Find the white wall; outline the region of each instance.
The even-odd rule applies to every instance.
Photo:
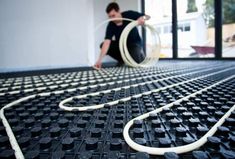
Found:
[[[93,44],[94,40],[91,31],[90,31],[94,25],[93,7],[93,0],[0,0],[0,72],[26,70],[68,67],[81,66],[86,66],[91,65],[88,59],[92,60],[94,56]]]
[[[104,26],[95,33],[94,32],[95,26],[107,18],[105,11],[107,4],[113,0],[31,0],[0,0],[0,72],[6,72],[28,70],[32,70],[56,68],[63,68],[83,66],[90,66],[94,64],[99,53],[99,45],[103,39],[106,26]],[[122,10],[140,10],[140,0],[133,0],[129,1],[123,0],[117,0]],[[106,58],[105,62],[111,61],[111,58]],[[95,36],[98,37],[95,42]]]
[[[105,10],[106,10],[107,5],[111,2],[113,1],[111,0],[95,0],[94,3],[94,22],[95,26],[96,26],[105,20],[109,19],[108,18]],[[119,4],[121,11],[131,10],[140,11],[141,11],[140,6],[140,0],[117,0],[115,1]],[[100,43],[104,40],[105,32],[105,31],[107,24],[105,24],[95,32],[95,57],[97,58],[99,54],[100,51],[99,47]],[[107,56],[106,56],[104,60],[104,62],[109,62],[114,61],[113,59]]]

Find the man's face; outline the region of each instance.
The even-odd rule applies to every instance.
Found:
[[[120,11],[115,11],[114,9],[112,10],[108,13],[108,17],[111,19],[114,18],[121,18],[121,15]],[[115,20],[112,22],[117,23],[118,23],[122,21],[123,20]]]

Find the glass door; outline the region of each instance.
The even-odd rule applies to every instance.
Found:
[[[149,22],[152,26],[153,25],[158,32],[161,40],[161,47],[160,58],[172,58],[172,0],[163,0],[165,1],[159,0],[145,0],[145,14],[152,16]],[[146,36],[146,47],[147,49],[149,44],[150,46],[152,43],[151,33],[149,35],[147,31]]]
[[[177,5],[178,27],[178,58],[210,58],[215,57],[214,50],[215,42],[214,15],[214,0],[177,0]]]
[[[228,57],[235,57],[235,0],[223,0],[222,2],[222,6],[223,24],[223,31],[222,35],[223,52],[222,56],[227,58]]]

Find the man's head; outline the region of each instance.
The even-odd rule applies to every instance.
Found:
[[[109,18],[111,19],[112,18],[121,18],[122,17],[121,14],[120,9],[118,4],[114,2],[110,3],[109,3],[106,9],[106,13],[107,13]],[[118,23],[122,20],[116,20],[113,22]]]

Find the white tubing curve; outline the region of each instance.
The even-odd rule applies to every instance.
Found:
[[[133,125],[135,119],[136,120],[142,120],[146,118],[148,118],[150,113],[158,113],[162,111],[163,111],[164,108],[170,108],[174,106],[174,104],[178,103],[195,95],[215,86],[220,84],[235,77],[235,75],[232,76],[214,84],[208,87],[194,93],[164,106],[156,109],[152,111],[137,117],[131,120],[125,125],[123,133],[124,138],[128,145],[134,149],[134,150],[142,152],[145,152],[152,155],[164,155],[165,152],[174,152],[178,154],[185,153],[191,151],[200,147],[207,142],[207,138],[211,136],[216,132],[218,127],[222,125],[227,117],[229,117],[231,113],[235,110],[235,105],[232,106],[226,114],[224,114],[222,118],[202,137],[198,140],[190,144],[185,145],[181,146],[166,148],[156,148],[140,145],[133,141],[129,135],[129,130],[132,125]]]
[[[9,140],[12,147],[15,151],[15,157],[18,159],[24,159],[24,156],[21,150],[12,130],[7,120],[4,115],[4,109],[12,107],[19,103],[36,97],[36,95],[45,96],[49,96],[52,92],[45,92],[47,93],[41,93],[32,95],[19,99],[4,106],[0,111],[0,116],[2,120],[3,124],[6,129],[7,135],[8,135],[10,140]],[[129,146],[136,150],[147,152],[150,154],[158,154],[160,155],[164,152],[169,151],[171,151],[176,150],[173,152],[179,153],[183,153],[183,151],[181,151],[183,146],[172,148],[155,148],[143,146],[136,143],[130,138],[128,133],[130,128],[133,123],[133,119],[127,123],[127,124],[124,129],[124,137],[126,141]],[[213,73],[205,75],[186,81],[182,82],[158,89],[159,90],[152,91],[154,92],[168,88],[184,83],[192,81],[213,75],[233,69],[234,68],[228,68],[214,73]],[[219,121],[213,128],[205,135],[209,136],[213,135],[216,130],[217,127],[223,124],[224,119],[228,117],[235,108],[235,104]],[[156,113],[158,111],[160,112],[163,108],[170,107],[172,103],[152,111]],[[144,114],[134,119],[134,120],[142,118],[147,118],[150,112],[145,114]],[[234,78],[234,76],[232,76],[228,78],[219,82],[218,82],[210,87],[214,86],[219,84],[232,78]],[[64,91],[60,90],[62,91],[52,91],[56,94],[64,93]],[[122,101],[126,101],[131,99],[131,97],[127,97],[129,98],[122,99]],[[178,102],[188,97],[188,96],[176,101],[177,102]],[[162,152],[162,153],[155,153],[156,149],[158,152],[158,150]],[[101,108],[98,104],[97,106],[96,104],[97,108],[93,108],[96,109]],[[146,92],[142,94],[149,94],[152,92]],[[197,145],[198,147],[198,142],[195,142],[197,143],[193,145],[193,147]],[[208,89],[209,87],[208,87],[201,90],[202,91]],[[70,91],[76,91],[76,89],[70,89]],[[134,97],[141,97],[141,95],[137,95]],[[111,105],[115,104],[115,101],[112,102],[114,103],[110,103]],[[62,109],[68,110],[70,109],[66,108],[66,107]],[[194,94],[201,92],[199,91],[195,93]],[[205,142],[205,137],[204,138],[203,142]],[[201,138],[200,140],[197,141],[201,141]],[[202,142],[199,143],[202,144]],[[191,145],[194,143],[190,144]]]
[[[7,134],[9,138],[10,143],[15,152],[15,157],[18,159],[24,159],[24,156],[19,146],[17,141],[11,128],[7,120],[4,115],[4,109],[14,106],[14,105],[26,100],[30,99],[35,97],[37,95],[30,95],[32,96],[25,97],[8,104],[1,109],[0,112],[0,116],[7,133]]]
[[[235,110],[235,105],[230,108],[228,112],[201,138],[193,143],[182,146],[173,147],[169,148],[155,148],[141,145],[135,142],[130,138],[129,134],[129,130],[132,125],[133,125],[135,119],[136,120],[141,120],[147,118],[148,118],[150,113],[157,113],[161,112],[164,108],[169,108],[173,106],[173,105],[182,101],[183,100],[196,95],[197,94],[202,92],[208,89],[218,85],[235,77],[235,75],[229,77],[201,90],[194,93],[162,107],[156,109],[150,112],[146,113],[131,120],[125,125],[123,133],[124,138],[128,145],[136,151],[145,152],[152,155],[162,155],[166,152],[174,152],[178,154],[188,152],[198,148],[207,142],[207,137],[211,136],[216,132],[218,127],[222,125],[226,117],[227,118],[231,113],[231,112]],[[72,97],[66,99],[59,104],[60,108],[70,111],[75,110],[83,111],[87,110],[98,109],[104,107],[104,104],[95,105],[82,107],[70,107],[64,106],[64,103],[70,101],[74,98]],[[175,84],[162,88],[152,91],[147,92],[132,96],[133,97],[140,97],[144,94],[148,94],[176,86],[185,83],[217,74],[230,70],[235,68],[228,68],[218,72],[209,74],[199,77],[186,81]],[[127,97],[123,99],[107,103],[111,106],[115,104],[118,104],[118,101],[127,101],[131,99],[131,97]],[[82,95],[83,98],[86,95]]]
[[[123,88],[125,89],[126,88],[134,87],[140,85],[142,85],[150,83],[157,82],[173,78],[175,78],[196,73],[201,71],[194,71],[196,72],[192,72],[181,75],[178,75],[157,80],[146,82],[140,84],[136,84],[132,85],[119,88],[115,88],[110,90],[106,90],[93,93],[86,94],[77,96],[74,96],[63,100],[59,103],[59,107],[65,110],[69,111],[76,110],[81,111],[85,111],[89,109],[96,109],[103,108],[105,104],[114,105],[114,104],[118,104],[119,100],[114,101],[103,104],[86,106],[76,107],[70,107],[65,105],[65,103],[66,103],[73,100],[73,98],[75,98],[79,99],[84,98],[90,95],[92,96],[97,95],[100,93],[110,93],[111,91],[112,90],[117,91],[122,89]],[[227,68],[227,69],[220,71],[219,71],[216,73],[207,74],[207,75],[199,77],[194,78],[187,81],[185,81],[172,85],[157,89],[156,89],[146,92],[134,95],[131,97],[138,97],[142,95],[143,94],[149,94],[153,92],[157,92],[157,91],[172,87],[178,85],[192,81],[212,75],[229,70],[234,69],[232,68]],[[129,97],[123,98],[122,101],[130,100],[131,96]],[[215,68],[210,68],[208,69],[203,70],[212,70]]]
[[[163,108],[169,108],[173,106],[173,104],[177,103],[194,95],[210,88],[214,86],[216,86],[235,77],[235,75],[232,76],[203,89],[183,98],[180,99],[172,103],[166,105],[162,107],[148,113],[146,113],[128,122],[124,128],[124,133],[123,131],[124,138],[129,146],[138,151],[142,151],[155,155],[160,155],[164,154],[164,152],[172,151],[178,153],[182,153],[187,152],[199,147],[205,143],[208,136],[212,136],[216,131],[217,127],[222,125],[224,121],[224,119],[228,117],[231,113],[231,112],[235,110],[235,105],[217,122],[202,138],[195,142],[194,143],[182,146],[170,148],[154,148],[140,145],[136,143],[130,138],[129,133],[129,129],[133,123],[134,120],[140,119],[144,119],[148,117],[150,113],[154,113],[161,112]],[[0,116],[2,120],[3,124],[6,129],[7,134],[9,138],[10,143],[12,147],[15,151],[15,155],[17,159],[24,159],[24,156],[20,148],[12,130],[7,120],[4,115],[4,110],[7,108],[13,107],[19,103],[36,97],[36,95],[45,96],[49,96],[52,92],[45,92],[47,93],[41,93],[24,97],[20,99],[10,103],[4,106],[0,111]],[[192,79],[165,87],[159,89],[154,91],[154,92],[175,86],[179,85],[180,84],[192,81],[210,76],[224,72],[234,69],[233,66],[232,68],[228,68],[221,71],[216,72],[205,75]],[[62,91],[52,91],[56,94],[64,93],[64,91],[60,90]],[[131,97],[127,97],[129,98],[122,99],[119,101],[126,101],[131,99]],[[141,93],[135,96],[137,97],[141,97]],[[151,91],[143,93],[144,94],[149,94],[152,92],[149,92]],[[186,150],[185,146],[189,146],[188,150],[187,148]],[[76,89],[72,90],[72,89],[69,91],[75,91]],[[96,109],[101,108],[97,105],[98,106]],[[68,109],[66,108],[62,108],[66,110]],[[115,101],[113,101],[114,103],[115,105]]]
[[[146,55],[145,59],[142,62],[138,63],[131,57],[127,47],[127,39],[130,32],[133,28],[138,26],[139,25],[137,21],[132,19],[124,18],[113,18],[104,21],[98,25],[97,26],[95,29],[95,32],[103,25],[108,22],[116,20],[123,20],[132,22],[128,24],[124,29],[121,34],[119,41],[119,48],[121,55],[122,58],[126,65],[133,67],[147,67],[151,66],[156,63],[159,59],[160,53],[161,44],[160,37],[157,31],[154,27],[150,25],[145,23],[144,26],[150,30],[151,34],[154,38],[156,42],[156,43],[151,53],[150,52],[148,56],[147,52]]]

